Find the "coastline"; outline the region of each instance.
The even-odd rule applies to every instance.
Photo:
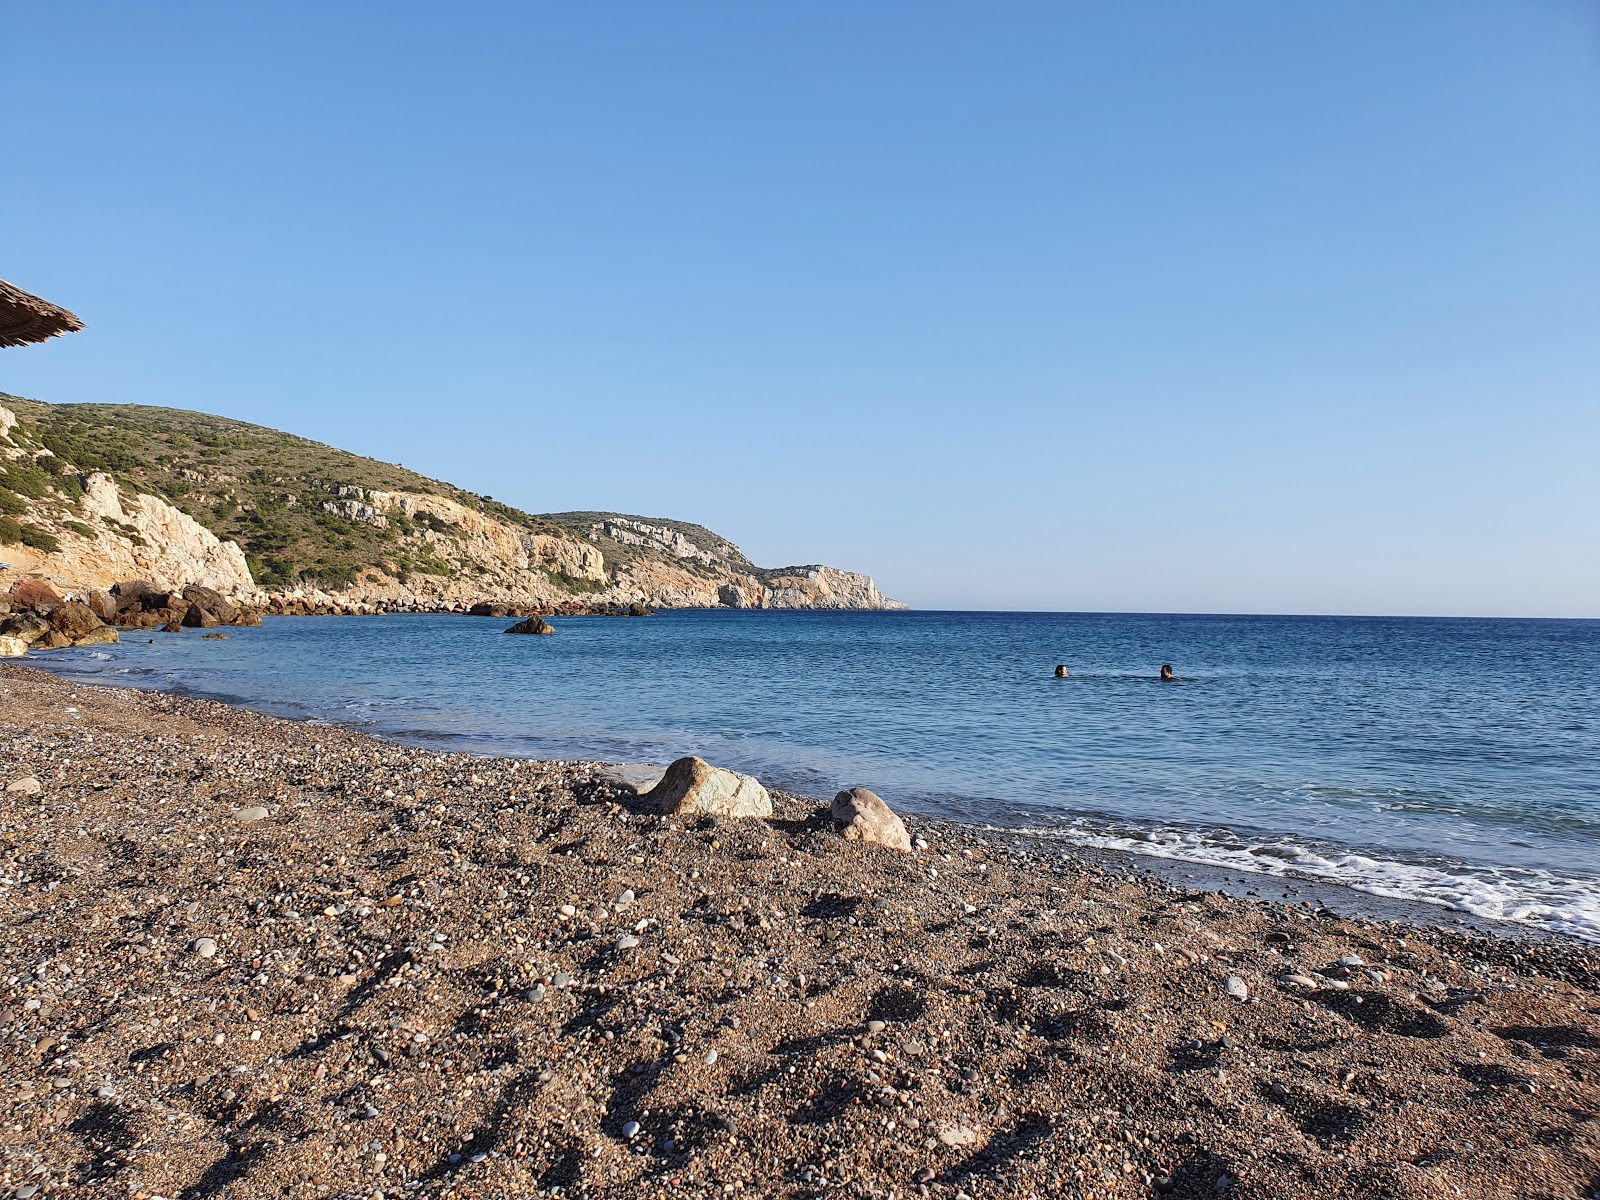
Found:
[[[843,841],[808,799],[778,793],[772,822],[688,822],[654,816],[591,763],[544,763],[428,751],[195,699],[76,683],[0,664],[2,783],[40,782],[4,795],[3,978],[4,1183],[89,1196],[326,1195],[801,1196],[1311,1196],[1586,1195],[1600,1177],[1600,950],[1335,915],[1321,905],[1225,896],[1101,855],[1040,851],[976,829],[907,818],[931,848],[908,855]]]

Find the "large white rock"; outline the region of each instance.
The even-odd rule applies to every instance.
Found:
[[[663,814],[766,818],[772,815],[771,799],[765,788],[753,777],[714,767],[700,758],[691,756],[677,760],[668,767],[660,783],[647,794]]]
[[[28,649],[28,643],[20,638],[12,636],[0,636],[0,658],[23,657]]]

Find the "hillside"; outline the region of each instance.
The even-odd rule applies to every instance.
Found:
[[[731,542],[700,526],[663,518],[584,512],[535,515],[412,471],[269,428],[196,412],[134,405],[53,405],[0,394],[0,446],[0,541],[13,566],[73,586],[103,586],[107,575],[149,565],[169,531],[179,558],[212,560],[208,578],[191,580],[232,593],[333,596],[346,608],[450,607],[482,601],[536,604],[578,599],[660,606],[891,607],[866,577],[825,567],[757,568]]]

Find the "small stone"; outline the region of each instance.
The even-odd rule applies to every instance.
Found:
[[[635,893],[630,887],[622,891],[616,898],[613,904],[614,909],[619,912],[623,911],[635,902]]]
[[[705,1061],[707,1065],[714,1064],[718,1058],[718,1050],[714,1047],[709,1049],[705,1057]]]
[[[7,793],[26,795],[36,795],[42,791],[42,784],[36,777],[28,776],[11,781],[5,789]]]
[[[1349,954],[1338,959],[1338,965],[1342,967],[1351,968],[1362,967],[1366,965],[1364,960],[1360,955],[1354,954]]]
[[[869,1020],[866,1024],[866,1028],[869,1033],[875,1034],[883,1032],[886,1027],[886,1022],[879,1020]]]
[[[564,919],[570,919],[576,916],[577,912],[576,907],[570,904],[564,904],[558,909],[559,916]]]
[[[938,1173],[933,1167],[924,1167],[915,1174],[915,1181],[919,1184],[925,1185],[933,1182],[938,1177]]]
[[[641,1127],[637,1121],[627,1121],[622,1128],[622,1133],[625,1138],[630,1139],[634,1138],[640,1133]]]
[[[1280,982],[1314,991],[1318,987],[1318,983],[1310,977],[1302,974],[1289,974],[1281,977]]]
[[[532,1003],[542,1003],[546,997],[546,987],[541,983],[537,983],[528,991],[527,996],[528,1001]]]
[[[617,950],[622,951],[633,949],[640,945],[640,939],[632,935],[625,935],[616,940],[615,946]]]
[[[217,942],[211,937],[201,937],[194,940],[191,944],[191,952],[204,959],[214,958],[218,950]]]
[[[977,1132],[969,1126],[965,1125],[949,1125],[939,1133],[939,1141],[945,1145],[953,1147],[964,1147],[974,1145],[979,1139]]]
[[[1225,982],[1225,988],[1229,996],[1243,1002],[1249,998],[1249,989],[1243,980],[1236,975],[1229,975]]]
[[[568,973],[564,971],[558,971],[552,978],[552,986],[559,989],[570,988],[573,983],[573,977]]]
[[[271,814],[265,806],[247,806],[235,810],[231,817],[234,822],[243,824],[256,822],[267,819]]]

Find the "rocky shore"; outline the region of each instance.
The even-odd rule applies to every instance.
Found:
[[[823,803],[773,791],[770,818],[667,815],[594,763],[542,763],[429,752],[170,695],[70,685],[20,665],[0,664],[0,1065],[0,1188],[13,1197],[713,1197],[1320,1197],[1588,1197],[1600,1186],[1600,951],[1337,917],[1309,905],[1235,899],[965,828],[906,819],[907,850],[848,836]]]

